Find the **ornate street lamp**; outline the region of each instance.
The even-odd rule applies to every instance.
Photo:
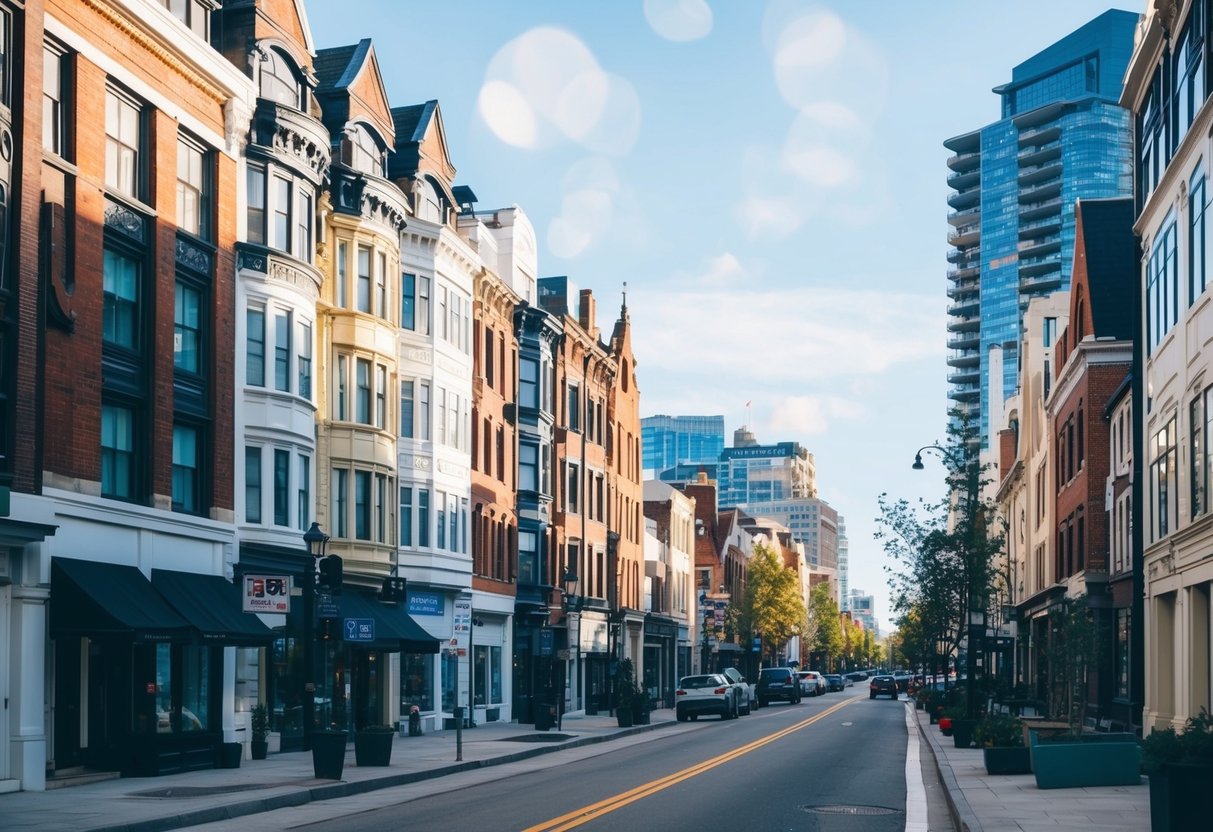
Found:
[[[312,522],[310,527],[303,535],[310,559],[305,565],[302,579],[303,601],[303,653],[304,693],[302,697],[304,712],[304,750],[312,750],[312,735],[315,725],[315,684],[313,677],[315,670],[314,648],[315,634],[315,600],[316,578],[319,565],[325,554],[329,536],[322,531],[317,522]]]

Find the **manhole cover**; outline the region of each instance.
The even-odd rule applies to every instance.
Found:
[[[901,814],[900,810],[877,806],[829,805],[806,805],[801,807],[804,811],[824,814],[860,816],[886,815]]]
[[[558,733],[552,734],[540,733],[503,738],[503,741],[530,743],[561,742],[574,738],[575,736]]]
[[[179,786],[129,793],[134,797],[167,798],[178,798],[201,797],[234,792],[271,788],[273,784],[229,784],[209,787],[193,786]]]

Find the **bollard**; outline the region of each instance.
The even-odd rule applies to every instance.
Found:
[[[464,707],[457,706],[453,708],[456,725],[456,762],[462,762],[462,745],[463,717]]]

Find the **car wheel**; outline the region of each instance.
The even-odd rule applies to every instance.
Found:
[[[689,717],[691,721],[697,721],[698,717],[698,715],[697,714],[693,714]]]
[[[873,700],[876,698],[877,694],[875,693],[870,693],[869,697],[872,701]]]
[[[768,706],[768,701],[764,698],[760,698],[758,701],[760,708],[764,708]]]
[[[748,698],[747,698],[744,710],[739,710],[739,715],[750,715],[752,708],[751,704]]]
[[[676,714],[677,721],[682,722],[687,721],[688,717],[683,711],[679,710]]]

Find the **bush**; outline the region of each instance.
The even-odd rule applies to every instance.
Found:
[[[1022,747],[1023,743],[1022,721],[1016,717],[1004,715],[989,715],[977,723],[974,729],[974,736],[978,747],[989,748],[999,748]]]
[[[1161,730],[1155,730],[1144,739],[1142,769],[1148,773],[1160,770],[1163,765],[1174,763],[1213,765],[1213,717],[1202,707],[1200,714],[1188,719],[1182,732],[1178,732],[1172,727]]]
[[[258,703],[251,711],[251,733],[253,742],[266,742],[269,731],[268,709],[264,703]]]

